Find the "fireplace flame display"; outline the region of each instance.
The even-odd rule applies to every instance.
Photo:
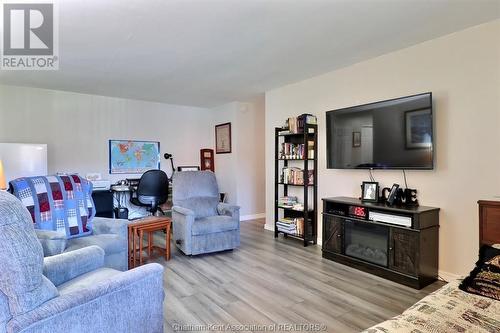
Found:
[[[386,250],[375,248],[361,244],[351,244],[346,247],[345,253],[350,256],[383,266],[387,266],[388,262],[388,258]]]
[[[365,261],[386,267],[388,266],[388,251],[389,233],[388,229],[375,224],[361,223],[355,221],[351,221],[345,224],[345,254]]]

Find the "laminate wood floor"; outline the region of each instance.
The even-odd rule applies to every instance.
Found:
[[[270,327],[282,331],[293,329],[289,325],[316,324],[326,332],[358,332],[398,314],[431,292],[442,286],[443,282],[437,282],[421,290],[415,290],[322,258],[320,246],[309,246],[304,248],[300,242],[285,238],[274,239],[274,233],[264,230],[264,220],[241,222],[241,245],[239,249],[219,253],[191,257],[183,255],[172,242],[172,259],[166,263],[163,259],[154,260],[166,267],[164,281],[166,295],[164,304],[165,332],[173,332],[181,329],[227,331],[227,325],[286,325]],[[234,326],[235,330],[248,328],[252,331],[259,331],[257,326]]]

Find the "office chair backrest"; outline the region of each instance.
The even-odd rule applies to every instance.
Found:
[[[168,177],[164,171],[160,170],[150,170],[145,172],[140,179],[137,190],[137,197],[139,201],[143,204],[150,204],[154,202],[157,204],[162,204],[166,202],[168,197]]]

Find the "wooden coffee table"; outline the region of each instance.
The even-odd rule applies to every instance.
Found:
[[[170,241],[171,219],[167,217],[162,217],[150,216],[138,220],[129,224],[128,227],[128,243],[129,249],[128,251],[129,255],[128,259],[129,265],[129,269],[133,268],[144,263],[143,250],[147,250],[148,259],[154,258],[152,255],[155,250],[160,251],[161,255],[165,255],[165,260],[170,260]],[[165,248],[153,245],[153,233],[157,231],[162,231],[165,230],[166,232],[165,238],[166,244]],[[146,234],[148,238],[146,247],[144,245],[144,237]]]

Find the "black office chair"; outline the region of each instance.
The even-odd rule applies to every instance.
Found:
[[[149,170],[143,174],[138,183],[136,194],[131,196],[130,200],[133,205],[151,207],[147,210],[154,215],[159,210],[163,215],[163,212],[159,206],[167,201],[168,197],[168,189],[169,185],[168,177],[164,171],[160,170]]]

